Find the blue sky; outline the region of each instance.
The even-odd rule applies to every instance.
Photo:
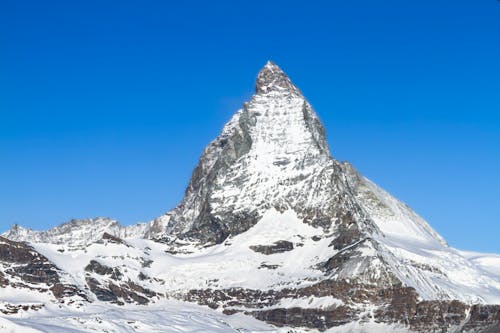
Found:
[[[255,75],[269,58],[278,63],[302,90],[325,124],[333,156],[353,163],[362,173],[414,208],[456,248],[500,253],[500,219],[497,211],[500,206],[500,4],[497,0],[475,1],[339,1],[49,1],[5,1],[0,2],[0,226],[3,231],[14,223],[41,230],[75,218],[102,216],[115,217],[125,224],[149,220],[174,207],[181,198],[190,175],[204,146],[215,137],[228,119],[253,92]]]

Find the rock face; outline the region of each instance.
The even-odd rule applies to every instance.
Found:
[[[274,207],[281,211],[292,207],[312,224],[331,225],[332,214],[326,214],[336,208],[324,202],[326,197],[335,198],[341,204],[349,205],[341,194],[344,190],[341,183],[335,181],[336,171],[340,171],[340,166],[330,158],[323,127],[310,105],[281,69],[270,61],[258,75],[256,93],[233,117],[224,128],[220,136],[205,149],[193,174],[182,202],[173,211],[158,219],[158,224],[168,220],[167,227],[157,234],[174,234],[208,243],[221,243],[230,235],[242,233],[257,223],[264,211]]]
[[[60,300],[65,298],[70,299],[80,299],[87,300],[86,294],[76,286],[69,283],[65,277],[65,273],[57,267],[44,256],[39,253],[32,247],[28,245],[29,244],[12,241],[0,236],[0,287],[4,288],[23,289],[31,290],[37,293],[47,294],[51,294],[56,298]],[[17,307],[11,308],[7,310],[13,312],[17,312]],[[34,307],[40,308],[38,305]]]
[[[184,197],[176,208],[151,222],[124,227],[109,219],[74,220],[46,231],[34,231],[17,226],[2,235],[8,238],[0,242],[0,258],[4,267],[0,272],[0,286],[16,286],[20,288],[39,283],[52,291],[55,299],[63,300],[79,295],[88,302],[96,302],[149,304],[165,297],[203,304],[230,314],[241,312],[277,326],[310,328],[320,330],[356,323],[360,325],[378,324],[419,332],[495,332],[500,330],[500,305],[500,285],[500,277],[492,270],[485,269],[448,245],[428,224],[407,206],[358,173],[350,164],[333,158],[326,142],[325,131],[318,117],[301,92],[275,63],[268,62],[257,76],[255,94],[225,125],[220,135],[205,148],[193,173]],[[31,245],[16,241],[31,241]]]

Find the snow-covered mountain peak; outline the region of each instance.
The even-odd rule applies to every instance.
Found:
[[[286,93],[290,94],[301,95],[299,89],[293,84],[289,78],[281,68],[272,61],[268,61],[258,74],[256,82],[256,93],[261,94],[266,94],[272,92]]]
[[[6,232],[2,234],[2,236],[15,241],[26,241],[44,243],[65,244],[76,247],[87,245],[100,239],[105,232],[117,236],[121,234],[123,229],[117,221],[109,218],[93,218],[91,219],[73,219],[67,222],[46,231],[38,231],[22,227],[15,224]]]
[[[202,242],[209,241],[221,242],[229,235],[243,232],[256,223],[265,211],[273,207],[282,209],[294,206],[307,206],[316,208],[320,201],[319,192],[312,193],[310,187],[323,168],[331,167],[332,162],[323,126],[312,107],[283,71],[274,63],[268,62],[257,76],[256,92],[230,120],[224,127],[220,135],[206,147],[194,171],[183,201],[172,211],[153,222],[154,229],[159,231],[156,235],[175,234],[188,234],[196,238],[202,238]]]

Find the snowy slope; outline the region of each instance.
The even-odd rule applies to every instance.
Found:
[[[158,292],[173,294],[201,287],[220,288],[238,287],[263,290],[297,286],[306,286],[325,278],[324,272],[317,267],[339,252],[329,246],[334,236],[326,236],[321,228],[311,226],[302,222],[292,210],[281,212],[271,209],[265,213],[260,221],[246,232],[229,238],[221,244],[203,248],[191,243],[177,246],[179,251],[184,249],[187,254],[169,254],[167,245],[148,240],[127,239],[128,245],[109,243],[94,243],[83,249],[73,249],[67,246],[39,243],[33,244],[36,250],[73,277],[72,282],[85,287],[86,273],[84,269],[89,262],[94,259],[109,267],[120,267],[125,279],[137,281],[139,273],[160,279],[162,284],[146,283],[147,287]],[[461,255],[459,251],[444,245],[432,237],[426,243],[421,239],[395,237],[390,233],[381,233],[375,237],[380,248],[363,247],[363,256],[371,257],[381,254],[395,273],[406,285],[414,287],[423,299],[458,299],[470,303],[490,303],[495,304],[500,302],[500,285],[498,277],[482,269]],[[251,246],[269,246],[280,241],[290,242],[295,248],[285,252],[268,255],[251,250]],[[352,277],[363,273],[361,265],[348,273]],[[263,270],[263,265],[276,268]],[[142,267],[150,261],[149,267]]]
[[[69,244],[74,247],[83,247],[101,239],[104,233],[123,238],[128,237],[144,237],[150,228],[149,224],[141,223],[124,227],[120,225],[118,221],[108,218],[94,218],[92,219],[75,219],[52,228],[46,231],[40,231],[24,228],[16,224],[11,227],[8,231],[4,232],[1,236],[16,241],[28,241],[36,243]]]
[[[168,301],[148,308],[134,306],[122,307],[106,305],[90,305],[79,309],[63,308],[52,306],[38,312],[28,313],[15,317],[0,317],[0,331],[8,333],[39,333],[43,332],[50,333],[115,332],[125,333],[130,332],[162,332],[166,333],[183,332],[215,332],[219,333],[242,332],[257,333],[276,332],[275,328],[249,317],[241,315],[233,316],[226,316],[209,309],[187,303],[172,301]]]
[[[498,254],[487,253],[483,253],[468,251],[459,251],[459,253],[477,266],[486,271],[494,275],[500,282],[500,255]]]
[[[130,306],[126,308],[106,305],[94,305],[76,310],[65,308],[52,307],[36,313],[30,313],[15,317],[11,316],[7,317],[0,315],[0,332],[11,333],[87,333],[91,332],[148,333],[156,332],[169,333],[237,333],[306,333],[319,332],[318,330],[301,328],[281,328],[266,324],[250,317],[239,314],[230,316],[202,307],[188,303],[175,301],[167,301],[149,308]],[[373,323],[353,323],[328,330],[325,333],[405,333],[410,332],[400,325],[388,325]]]
[[[459,299],[463,301],[472,303],[483,302],[493,304],[500,304],[500,279],[491,270],[485,270],[479,264],[481,260],[471,260],[460,251],[449,247],[443,238],[424,220],[409,207],[398,200],[369,180],[359,175],[350,165],[345,163],[350,185],[354,190],[360,204],[380,230],[372,235],[386,251],[385,258],[393,266],[393,270],[404,283],[415,288],[424,299]],[[500,262],[490,259],[485,259],[493,267]]]

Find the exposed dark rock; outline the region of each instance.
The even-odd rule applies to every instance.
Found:
[[[359,255],[360,252],[355,251],[355,249],[347,249],[349,250],[342,251],[336,254],[332,257],[325,263],[324,262],[323,268],[327,271],[332,271],[341,269],[343,265],[351,259],[353,255]]]
[[[13,241],[0,237],[0,262],[12,264],[5,270],[5,274],[0,271],[0,286],[5,286],[10,285],[16,288],[34,289],[41,293],[50,290],[57,299],[61,300],[66,297],[78,296],[85,300],[87,295],[76,286],[62,283],[60,275],[61,271],[44,256],[39,253],[32,247],[26,243]],[[13,282],[9,282],[9,275],[15,280],[24,282],[25,283]]]
[[[336,213],[337,217],[337,229],[336,233],[338,236],[331,242],[330,246],[334,246],[334,249],[339,250],[343,249],[360,241],[364,236],[359,230],[356,220],[351,211],[340,211]]]
[[[424,329],[429,327],[436,326],[448,328],[448,327],[453,326],[460,325],[460,323],[466,319],[466,312],[469,307],[465,304],[458,301],[422,301],[417,304],[415,313],[409,319],[410,325],[415,328],[419,328],[420,327]]]
[[[131,281],[117,284],[112,282],[107,282],[105,287],[95,279],[87,276],[87,283],[89,287],[99,300],[108,301],[120,304],[124,302],[129,303],[135,302],[139,304],[145,304],[149,303],[149,298],[156,296],[156,293],[137,284]],[[115,281],[119,281],[122,277],[121,272],[116,267],[114,268],[104,265],[94,260],[93,260],[84,268],[88,272],[92,272],[104,276],[109,276],[109,278]],[[148,278],[141,272],[138,277],[143,280]],[[145,295],[139,295],[138,293],[141,293]]]
[[[0,273],[0,287],[4,287],[8,285],[9,283],[8,279],[5,276],[1,271]]]
[[[331,216],[327,216],[322,212],[317,209],[308,209],[306,208],[301,210],[299,215],[303,220],[304,223],[311,225],[315,227],[320,227],[324,229],[325,230],[329,228],[332,224],[332,220]]]
[[[338,232],[339,234],[330,244],[334,249],[339,250],[343,249],[356,243],[360,241],[363,237],[363,236],[355,225],[353,225],[349,228]]]
[[[4,308],[5,309],[0,309],[0,313],[1,312],[7,315],[15,314],[20,312],[21,311],[27,311],[31,310],[35,311],[39,310],[45,306],[42,304],[6,304]]]
[[[85,271],[90,272],[94,272],[100,275],[110,275],[110,277],[114,280],[121,280],[119,279],[123,276],[122,275],[118,268],[113,268],[100,263],[99,262],[95,260],[91,260],[89,264],[85,267]]]
[[[86,282],[92,293],[96,295],[97,299],[101,301],[105,301],[115,303],[119,302],[118,301],[118,297],[110,290],[102,286],[96,279],[90,277],[86,277]]]
[[[242,156],[248,153],[252,144],[252,140],[249,134],[249,128],[253,121],[244,107],[237,125],[238,129],[225,136],[221,136],[207,147],[206,153],[210,155],[216,152],[220,157],[213,161],[203,156],[194,170],[183,201],[177,206],[171,214],[172,218],[169,224],[175,227],[186,223],[184,211],[196,208],[197,213],[193,222],[193,226],[189,232],[179,235],[180,238],[195,239],[205,244],[220,244],[230,235],[235,235],[245,231],[257,223],[260,217],[256,212],[250,211],[226,214],[220,218],[213,215],[210,200],[210,194],[213,189],[218,174],[227,170]]]
[[[388,288],[380,288],[374,285],[368,285],[356,284],[345,281],[326,280],[307,287],[298,289],[266,290],[257,290],[234,288],[220,290],[214,289],[192,290],[186,295],[185,300],[209,306],[214,309],[222,308],[224,313],[231,314],[238,312],[243,312],[278,326],[308,327],[323,330],[355,321],[375,320],[376,322],[391,324],[397,323],[418,332],[426,333],[451,332],[451,328],[463,324],[464,328],[461,332],[500,332],[494,330],[500,326],[500,306],[480,305],[470,306],[458,301],[419,301],[417,292],[412,288],[399,286]],[[296,307],[290,308],[267,308],[279,303],[282,298],[305,298],[312,296],[321,297],[332,296],[343,301],[344,305],[320,309],[308,309]],[[363,307],[366,303],[378,308],[373,314],[373,318],[363,317]],[[470,308],[470,317],[466,318]]]
[[[112,235],[106,232],[105,232],[102,237],[102,239],[101,241],[98,241],[99,243],[103,243],[102,241],[102,240],[103,240],[108,242],[110,243],[126,245],[128,247],[130,247],[130,245],[120,238]]]
[[[316,242],[322,239],[322,238],[323,237],[319,236],[316,235],[312,237],[312,240]]]
[[[264,94],[272,91],[281,90],[287,90],[295,93],[299,93],[297,88],[293,84],[285,73],[275,64],[269,61],[264,68],[259,72],[256,82],[256,93],[260,94]]]
[[[293,308],[283,308],[259,311],[247,312],[246,313],[251,315],[258,319],[263,320],[275,325],[280,326],[305,327],[312,327],[323,331],[329,328],[346,324],[356,319],[357,311],[347,306],[340,306],[333,309],[326,310],[318,309],[307,309],[295,307]]]
[[[42,285],[49,287],[60,283],[60,270],[45,257],[39,253],[32,247],[26,243],[12,241],[0,236],[0,262],[14,264],[5,270],[5,274],[16,277],[29,284]],[[5,285],[9,284],[7,276],[0,274],[0,284]]]
[[[262,253],[268,255],[290,251],[294,249],[294,247],[293,243],[288,241],[281,240],[276,242],[271,245],[258,245],[250,246],[250,249],[256,252]]]
[[[37,252],[30,246],[23,242],[15,242],[0,236],[0,261],[7,262],[19,264],[29,264],[35,262],[48,262],[48,259],[43,256]]]
[[[124,299],[123,300],[127,303],[131,303],[135,302],[142,305],[149,303],[149,301],[147,298],[127,289],[125,286],[121,285],[120,286],[110,283],[108,287],[109,287],[110,291],[118,298]]]
[[[143,294],[148,297],[151,298],[157,296],[157,295],[155,292],[141,286],[131,281],[128,281],[125,285],[133,291],[136,292]]]
[[[53,286],[50,289],[56,298],[61,299],[68,297],[78,296],[82,298],[83,300],[90,301],[85,293],[74,285],[71,285],[58,283]]]
[[[272,269],[272,270],[276,269],[280,267],[280,265],[273,264],[261,263],[261,266],[260,264],[259,269]]]
[[[42,284],[52,285],[60,281],[58,270],[54,265],[49,262],[39,262],[35,261],[21,266],[16,266],[5,271],[8,272],[7,273],[18,276],[24,281],[30,283],[38,284]]]
[[[142,260],[141,264],[143,268],[145,268],[150,267],[153,262],[153,260],[147,259],[142,258]]]
[[[188,232],[181,235],[180,237],[195,240],[207,244],[219,244],[226,240],[229,235],[234,235],[239,234],[249,229],[259,221],[259,216],[254,212],[246,213],[246,212],[224,216],[224,221],[218,217],[212,216],[208,207],[203,209],[199,218],[199,224]]]
[[[135,303],[143,305],[148,304],[152,298],[156,296],[156,293],[131,281],[118,284],[111,282],[106,282],[106,285],[102,285],[99,281],[91,277],[87,277],[86,282],[90,289],[96,296],[100,300],[115,303],[121,305],[125,303]]]
[[[463,331],[465,332],[478,330],[483,333],[496,333],[500,332],[500,305],[473,305],[470,310],[470,318],[464,326]]]

